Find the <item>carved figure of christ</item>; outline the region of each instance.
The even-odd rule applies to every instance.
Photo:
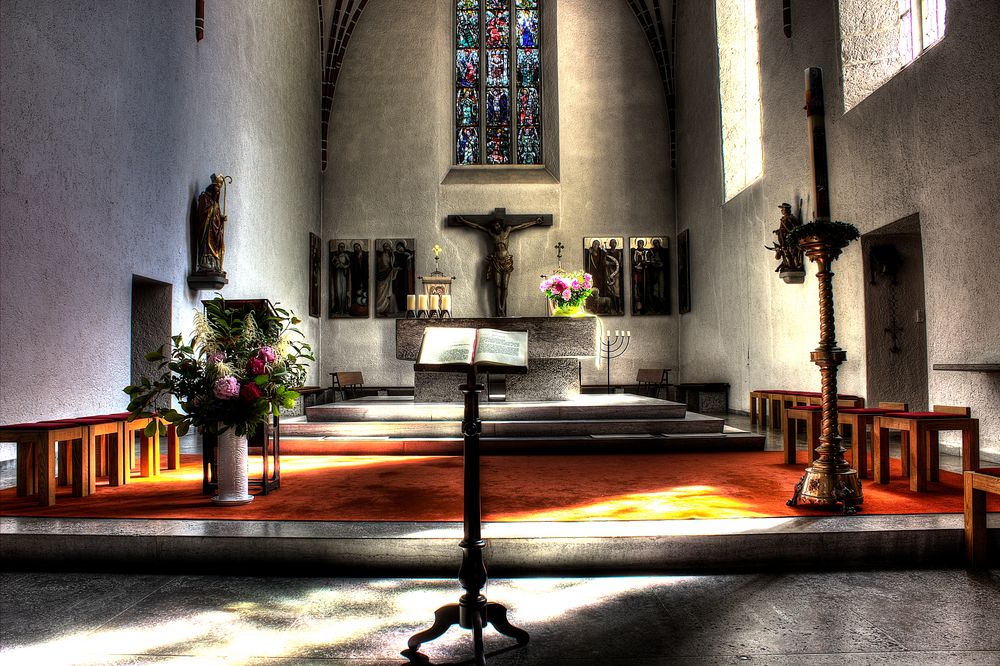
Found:
[[[492,250],[486,257],[485,281],[493,281],[494,317],[507,317],[507,299],[510,277],[514,267],[513,256],[508,250],[510,233],[535,226],[552,226],[552,215],[507,215],[505,208],[497,208],[492,215],[449,215],[448,226],[462,226],[484,232],[489,236],[493,244]]]

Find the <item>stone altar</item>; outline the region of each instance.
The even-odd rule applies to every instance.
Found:
[[[580,394],[579,373],[579,359],[595,357],[598,341],[598,319],[594,317],[567,318],[559,317],[475,318],[443,320],[413,319],[396,319],[396,359],[416,361],[425,328],[429,326],[467,328],[491,328],[499,330],[528,332],[528,373],[524,375],[507,375],[506,401],[540,401],[563,400]],[[414,372],[415,402],[460,402],[463,398],[457,387],[466,381],[464,373]]]

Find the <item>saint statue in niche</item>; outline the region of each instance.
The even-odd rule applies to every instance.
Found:
[[[781,203],[778,208],[782,213],[779,228],[773,231],[777,239],[773,246],[765,246],[765,249],[773,251],[776,259],[780,262],[775,271],[781,273],[803,271],[803,253],[797,245],[793,246],[788,240],[788,236],[792,229],[799,226],[799,221],[791,212],[791,205],[787,203]]]
[[[196,212],[196,232],[195,236],[198,240],[196,272],[223,274],[223,264],[225,252],[224,233],[227,217],[225,211],[225,187],[227,182],[232,182],[232,178],[221,174],[213,174],[211,183],[198,198]]]

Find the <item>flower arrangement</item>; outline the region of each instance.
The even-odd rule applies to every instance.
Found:
[[[591,295],[593,287],[593,279],[591,274],[580,271],[558,274],[543,279],[538,288],[558,307],[575,307],[580,305]]]
[[[245,312],[227,307],[223,298],[219,296],[205,304],[205,312],[195,314],[194,332],[189,342],[185,344],[181,335],[173,336],[169,356],[164,347],[145,356],[148,361],[159,361],[160,377],[154,381],[143,377],[139,384],[127,386],[124,390],[130,397],[129,410],[134,418],[159,417],[176,426],[178,435],[182,436],[193,426],[204,432],[218,433],[234,427],[235,434],[251,436],[270,414],[277,415],[281,408],[291,408],[299,394],[291,388],[302,385],[307,369],[304,360],[314,360],[309,344],[292,339],[302,334],[295,326],[301,321],[284,309]],[[156,406],[168,395],[177,399],[183,411]],[[158,421],[151,421],[147,434],[152,435]]]

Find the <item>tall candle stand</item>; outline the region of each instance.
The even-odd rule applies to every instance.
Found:
[[[806,105],[816,207],[816,220],[794,229],[791,235],[811,261],[816,263],[819,292],[820,334],[819,347],[809,355],[821,371],[821,411],[822,429],[817,450],[819,458],[811,463],[796,486],[788,505],[813,504],[835,507],[842,504],[844,513],[853,514],[863,501],[861,485],[857,472],[849,466],[844,457],[845,450],[838,432],[837,379],[838,367],[848,355],[836,345],[832,262],[839,257],[843,248],[859,236],[857,228],[847,223],[831,221],[830,212],[822,81],[821,68],[811,67],[806,70]]]
[[[607,370],[607,393],[611,394],[611,359],[619,357],[624,354],[628,348],[631,338],[631,331],[626,331],[616,330],[613,336],[609,330],[601,341],[601,352],[605,359]]]
[[[831,264],[850,241],[830,234],[801,237],[800,246],[811,261],[817,264],[817,278],[819,285],[820,323],[820,340],[818,348],[809,354],[811,359],[821,370],[821,393],[822,427],[817,450],[819,458],[809,466],[795,487],[792,498],[786,503],[790,506],[798,504],[842,505],[845,513],[853,514],[863,502],[861,484],[856,470],[851,468],[844,456],[846,450],[838,433],[837,382],[838,366],[848,357],[845,351],[836,346],[834,303]]]

